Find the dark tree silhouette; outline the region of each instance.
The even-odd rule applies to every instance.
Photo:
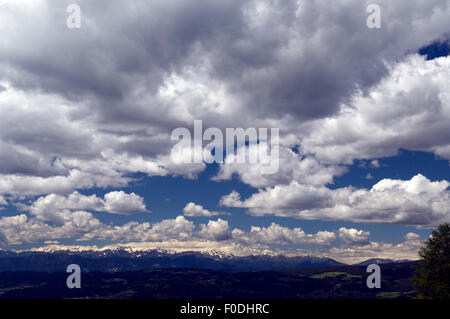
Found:
[[[450,225],[447,223],[439,225],[438,229],[433,231],[430,237],[425,241],[425,245],[420,249],[419,254],[421,258],[421,265],[416,271],[413,279],[418,297],[421,298],[446,299],[450,299]]]

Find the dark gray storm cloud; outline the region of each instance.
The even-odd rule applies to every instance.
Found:
[[[169,117],[167,106],[157,98],[158,91],[170,73],[180,74],[189,67],[209,78],[219,81],[229,93],[237,96],[249,114],[267,118],[290,115],[302,121],[332,115],[338,111],[340,102],[347,100],[356,89],[368,89],[387,74],[386,60],[398,59],[406,53],[416,50],[437,36],[429,32],[438,28],[440,21],[434,20],[415,38],[409,34],[416,23],[429,20],[436,10],[448,10],[448,1],[429,1],[426,5],[402,1],[390,4],[381,0],[384,30],[369,30],[365,22],[368,15],[365,1],[350,1],[332,4],[327,1],[196,1],[135,1],[131,4],[123,1],[79,1],[82,12],[82,28],[78,30],[69,29],[65,26],[67,1],[46,1],[32,9],[24,10],[23,5],[7,5],[2,8],[21,22],[13,24],[0,52],[3,78],[14,83],[15,87],[26,90],[35,89],[55,93],[75,101],[86,100],[89,115],[97,113],[99,118],[110,123],[126,121],[139,123]],[[148,105],[142,107],[138,99],[143,97],[139,90],[145,90]],[[207,71],[199,70],[207,64]]]
[[[40,176],[59,175],[69,176],[74,169],[91,172],[102,162],[108,177],[139,171],[151,174],[164,175],[175,169],[167,160],[170,148],[169,135],[173,128],[180,126],[191,127],[194,119],[202,119],[205,126],[226,127],[278,126],[281,130],[283,144],[291,145],[310,135],[318,137],[319,141],[306,141],[304,145],[313,145],[306,151],[313,155],[327,140],[321,136],[323,128],[317,121],[338,116],[344,103],[352,104],[355,94],[367,94],[392,72],[392,63],[448,33],[449,1],[380,1],[382,29],[369,29],[366,24],[368,1],[240,1],[236,0],[224,1],[197,0],[193,1],[80,1],[82,24],[81,29],[69,29],[66,25],[68,1],[41,1],[6,1],[1,7],[0,15],[4,32],[0,48],[1,119],[0,138],[2,145],[0,156],[4,163],[0,173]],[[339,144],[346,144],[349,137],[341,134]],[[393,150],[400,144],[388,143]],[[347,163],[354,153],[342,160]],[[198,170],[189,168],[187,175]],[[430,142],[425,137],[422,145]]]

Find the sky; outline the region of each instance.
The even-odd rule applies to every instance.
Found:
[[[263,254],[314,255],[351,263],[371,258],[416,259],[418,250],[433,228],[450,220],[450,57],[450,0],[309,1],[273,0],[113,1],[0,0],[0,239],[1,250],[104,249],[118,247],[180,251],[216,251],[237,255]],[[270,174],[261,173],[261,163],[234,163],[232,154],[226,154],[224,163],[181,163],[174,160],[172,133],[178,127],[194,132],[195,120],[202,120],[203,129],[252,128],[279,128],[279,170]],[[380,9],[380,28],[369,28],[367,6],[376,3]],[[79,25],[73,27],[72,3],[80,9]],[[245,144],[237,150],[253,152],[256,145]]]

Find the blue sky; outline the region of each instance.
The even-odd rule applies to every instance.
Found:
[[[117,1],[79,1],[79,28],[68,27],[73,16],[65,10],[70,1],[54,4],[44,0],[33,2],[0,0],[0,26],[7,28],[0,54],[0,249],[97,249],[126,246],[134,249],[217,250],[234,254],[270,253],[325,256],[349,263],[375,257],[414,260],[423,241],[439,223],[450,221],[450,161],[449,32],[450,3],[443,1],[380,1],[381,28],[368,28],[367,1],[346,1],[331,7],[324,1],[282,1],[178,2],[174,3],[137,1],[133,7]],[[258,164],[215,163],[211,164],[181,164],[173,161],[171,132],[180,127],[193,131],[194,120],[203,120],[203,128],[278,128],[280,132],[280,169],[274,174],[261,175]]]

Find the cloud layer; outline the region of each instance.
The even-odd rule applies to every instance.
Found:
[[[144,197],[122,189],[136,184],[138,176],[179,176],[194,179],[207,168],[205,164],[181,164],[172,162],[170,133],[178,126],[192,129],[193,121],[201,119],[205,127],[280,128],[280,169],[276,174],[262,175],[259,165],[232,163],[229,155],[212,179],[219,183],[236,177],[254,191],[244,199],[236,192],[224,194],[219,204],[225,207],[242,208],[251,216],[277,216],[300,219],[407,225],[430,227],[450,220],[449,181],[443,180],[432,181],[418,172],[410,181],[388,178],[377,181],[368,190],[351,187],[330,188],[336,177],[345,174],[354,160],[366,160],[376,167],[380,158],[396,155],[399,149],[431,152],[450,161],[450,57],[443,57],[429,61],[413,52],[435,41],[449,41],[450,1],[380,0],[382,29],[368,29],[366,7],[371,1],[349,0],[331,4],[326,0],[308,1],[233,0],[229,1],[134,1],[132,5],[119,0],[77,1],[82,10],[82,29],[67,29],[66,24],[68,0],[50,4],[46,1],[4,0],[0,2],[0,28],[4,30],[0,42],[0,212],[18,209],[16,216],[0,216],[0,244],[7,246],[63,239],[145,243],[173,247],[226,247],[230,250],[267,251],[278,245],[315,245],[327,247],[329,254],[348,259],[379,254],[414,255],[419,239],[410,234],[402,243],[373,243],[368,231],[341,227],[335,230],[307,234],[300,228],[273,224],[262,226],[254,225],[247,230],[231,229],[227,220],[219,218],[198,225],[186,217],[211,217],[227,214],[217,208],[188,199],[182,216],[153,223],[132,221],[133,214],[149,212]],[[100,212],[128,215],[125,224],[104,224]],[[98,188],[108,190],[104,196],[92,195]]]
[[[194,119],[202,119],[206,125],[217,127],[280,127],[284,146],[302,144],[302,154],[312,154],[307,158],[289,153],[289,149],[282,151],[283,171],[269,180],[238,168],[224,167],[219,177],[227,178],[236,170],[244,182],[256,187],[269,186],[301,179],[313,184],[330,182],[341,170],[334,167],[322,167],[320,162],[348,163],[353,159],[393,155],[399,147],[432,151],[447,157],[450,144],[445,124],[448,120],[448,62],[446,58],[428,63],[415,55],[398,64],[404,56],[435,40],[443,38],[448,31],[449,1],[380,1],[383,17],[383,29],[373,31],[365,26],[367,2],[355,0],[330,6],[326,1],[305,2],[291,1],[230,1],[218,3],[202,0],[190,2],[137,1],[132,7],[117,1],[80,1],[83,23],[80,30],[66,29],[66,4],[63,0],[50,6],[41,0],[32,3],[22,1],[4,1],[0,18],[4,31],[0,53],[0,114],[3,124],[0,130],[0,193],[36,195],[108,186],[121,187],[132,181],[126,174],[140,172],[151,176],[172,174],[192,176],[202,170],[204,166],[176,165],[170,161],[170,131],[177,126],[191,126]]]
[[[435,226],[441,223],[450,221],[450,192],[448,188],[450,183],[446,181],[431,181],[419,173],[409,180],[402,180],[384,179],[375,184],[370,190],[348,187],[332,190],[325,187],[318,187],[300,184],[294,181],[288,185],[279,185],[262,189],[245,200],[241,199],[240,195],[235,191],[223,197],[220,201],[221,206],[246,208],[249,214],[256,216],[271,215],[316,220],[336,220],[369,223],[380,223],[425,226]]]

